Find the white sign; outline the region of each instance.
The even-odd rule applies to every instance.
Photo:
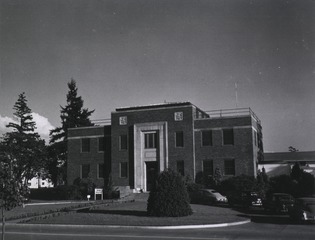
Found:
[[[103,194],[103,189],[101,188],[95,188],[95,194]]]
[[[101,195],[101,200],[103,200],[103,189],[101,188],[95,188],[94,200],[98,199],[96,197],[96,195]]]

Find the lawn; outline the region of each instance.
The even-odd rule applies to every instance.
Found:
[[[230,209],[226,207],[220,207],[200,205],[191,205],[194,213],[190,216],[173,218],[169,217],[150,217],[146,215],[146,202],[136,202],[115,203],[115,204],[93,206],[90,210],[72,212],[58,216],[28,221],[28,223],[39,224],[63,224],[86,225],[111,225],[144,226],[155,226],[178,225],[205,224],[209,224],[226,223],[246,220],[245,218],[241,217],[239,212]]]
[[[39,205],[27,205],[24,207],[20,206],[13,209],[9,211],[5,211],[5,216],[7,221],[11,220],[18,219],[35,216],[51,213],[62,212],[82,207],[90,206],[98,203],[83,201],[73,202],[65,201],[61,202],[55,201],[57,202],[51,202],[51,204],[42,205],[41,206],[39,202]]]

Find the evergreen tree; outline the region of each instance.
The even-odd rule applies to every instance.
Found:
[[[294,180],[299,181],[303,172],[303,171],[300,167],[300,165],[297,161],[292,168],[290,176],[291,176],[292,180]]]
[[[45,143],[35,131],[36,127],[32,116],[31,109],[27,106],[27,102],[24,91],[23,93],[19,95],[18,99],[14,106],[14,116],[18,119],[18,123],[10,122],[7,126],[8,128],[12,128],[12,132],[8,132],[2,136],[0,144],[1,170],[0,177],[1,185],[6,193],[5,199],[10,199],[6,202],[12,207],[19,204],[20,194],[24,194],[27,187],[27,181],[40,174],[44,165],[46,158],[46,152]],[[12,194],[16,194],[16,196],[12,196]]]
[[[49,171],[51,175],[52,180],[55,184],[57,183],[58,175],[62,175],[63,182],[66,182],[67,156],[67,141],[68,129],[78,127],[90,126],[94,125],[89,118],[94,111],[95,110],[90,111],[86,108],[83,108],[83,102],[82,97],[77,94],[78,89],[76,83],[73,79],[68,83],[69,90],[67,94],[67,105],[64,107],[61,106],[61,127],[54,128],[50,133],[50,141],[51,145],[49,147],[50,158],[49,165]]]

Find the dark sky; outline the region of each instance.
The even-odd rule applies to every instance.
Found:
[[[60,126],[59,105],[65,106],[67,89],[66,83],[74,78],[87,108],[96,109],[92,119],[108,118],[115,107],[139,105],[177,101],[190,101],[204,110],[236,108],[235,83],[237,83],[237,107],[251,107],[262,121],[265,151],[286,151],[290,145],[302,150],[315,150],[315,98],[314,94],[315,84],[315,1],[246,0],[177,0],[107,0],[31,0],[25,1],[1,0],[0,31],[1,37],[0,120],[12,116],[12,108],[19,93],[25,91],[32,110],[47,119],[54,126]]]

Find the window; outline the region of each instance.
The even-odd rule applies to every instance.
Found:
[[[234,134],[233,129],[223,129],[223,144],[226,145],[234,145]]]
[[[203,131],[201,132],[202,136],[202,146],[212,146],[212,131],[210,130],[206,130],[208,131]]]
[[[82,165],[81,166],[81,178],[88,178],[88,176],[90,172],[90,164],[84,164]]]
[[[146,149],[150,149],[157,148],[157,134],[156,132],[154,133],[145,133],[144,136],[145,147]]]
[[[203,163],[203,172],[205,176],[213,175],[213,161],[211,160],[204,160]]]
[[[105,147],[104,142],[104,137],[99,137],[98,140],[98,151],[100,152],[104,152]]]
[[[225,160],[224,161],[224,174],[227,175],[235,175],[235,160],[233,159],[227,159]]]
[[[81,152],[90,152],[90,138],[84,138],[82,139],[81,140]]]
[[[184,140],[183,133],[181,130],[180,132],[176,132],[175,135],[175,146],[178,147],[184,147]]]
[[[121,162],[120,165],[120,178],[127,178],[128,176],[128,163],[126,162]]]
[[[122,150],[127,150],[127,135],[120,135],[119,138],[119,149]]]
[[[104,178],[104,164],[98,164],[98,176],[96,177],[100,178]]]
[[[180,160],[182,161],[177,161],[177,172],[181,174],[183,177],[184,175],[184,161]]]
[[[256,147],[257,145],[257,141],[258,143],[257,138],[257,133],[254,129],[253,134],[254,132],[254,143]]]

